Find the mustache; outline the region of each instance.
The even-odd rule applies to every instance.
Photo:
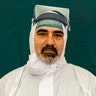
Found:
[[[41,55],[44,51],[48,50],[48,49],[53,51],[53,53],[54,51],[57,56],[58,54],[57,49],[53,46],[55,45],[48,45],[48,44],[42,48],[41,53]]]

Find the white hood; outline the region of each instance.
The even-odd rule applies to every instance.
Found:
[[[35,52],[34,45],[34,35],[36,27],[36,23],[35,25],[32,24],[31,28],[29,41],[30,47],[30,52],[29,59],[27,63],[27,66],[31,73],[37,75],[42,75],[48,72],[49,74],[51,70],[51,74],[52,73],[61,68],[62,68],[62,65],[63,67],[66,62],[64,55],[65,54],[65,50],[67,39],[67,28],[65,28],[63,24],[62,24],[64,35],[64,46],[63,51],[60,57],[57,61],[52,64],[48,65],[49,64],[46,64],[38,58]]]

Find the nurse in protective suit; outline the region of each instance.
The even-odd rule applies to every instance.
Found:
[[[34,9],[34,15],[32,20],[32,24],[31,28],[29,41],[30,43],[30,53],[28,63],[23,66],[14,70],[3,77],[0,81],[0,96],[96,96],[96,77],[93,75],[88,71],[80,67],[67,63],[67,62],[64,55],[65,55],[65,50],[67,39],[67,31],[70,31],[69,20],[69,10],[68,8],[64,8],[48,6],[40,5],[36,5]]]

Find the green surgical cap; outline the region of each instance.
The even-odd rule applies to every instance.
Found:
[[[33,21],[33,25],[36,24],[37,24],[36,29],[43,26],[56,27],[61,29],[62,31],[63,27],[62,25],[64,25],[66,28],[66,25],[68,29],[69,27],[69,9],[67,8],[54,7],[50,6],[38,5],[36,5],[34,9],[34,12],[33,19],[34,17]]]
[[[42,20],[38,22],[37,23],[36,29],[43,26],[54,27],[58,28],[62,30],[63,30],[62,23],[58,21],[49,19],[45,20]]]

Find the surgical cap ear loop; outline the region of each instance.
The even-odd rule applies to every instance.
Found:
[[[32,17],[32,22],[30,34],[29,40],[30,50],[30,54],[34,53],[35,49],[34,51],[34,35],[37,24],[37,22],[33,27],[33,19]],[[32,41],[32,39],[33,39],[33,40]]]
[[[64,34],[64,45],[62,54],[65,58],[64,54],[65,56],[65,52],[67,41],[67,26],[65,27],[62,23],[62,26]]]
[[[84,96],[92,96],[92,94],[90,89],[90,85],[89,83],[89,88],[87,89],[82,80],[80,77],[79,72],[78,74],[78,69],[74,67],[75,71],[79,84],[81,88],[84,93]]]

